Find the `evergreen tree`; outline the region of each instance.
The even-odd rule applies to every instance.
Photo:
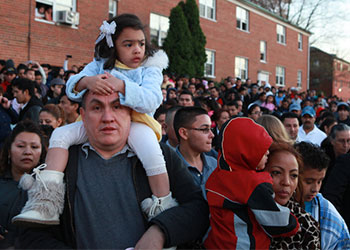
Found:
[[[207,58],[205,48],[206,42],[206,38],[200,26],[200,22],[199,11],[197,4],[195,0],[187,0],[185,4],[179,4],[183,9],[188,25],[190,31],[193,50],[194,56],[193,58],[195,70],[195,75],[193,76],[199,77],[203,77],[204,73],[204,66],[206,62]]]
[[[170,24],[167,36],[163,44],[163,48],[169,56],[169,63],[168,72],[177,74],[178,75],[185,75],[194,76],[195,74],[194,59],[193,61],[194,55],[192,45],[191,34],[182,8],[179,5],[174,8],[171,11],[169,19]]]

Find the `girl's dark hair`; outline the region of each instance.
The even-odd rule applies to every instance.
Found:
[[[252,114],[253,110],[257,107],[261,107],[257,104],[252,104],[248,109],[247,113],[250,114]]]
[[[6,171],[11,169],[11,164],[9,155],[12,143],[16,140],[15,139],[20,133],[25,132],[33,133],[37,134],[40,138],[41,146],[42,146],[42,150],[40,158],[39,163],[40,164],[44,162],[47,150],[45,145],[45,141],[43,135],[43,134],[38,124],[30,120],[24,120],[20,122],[19,122],[13,130],[12,132],[6,140],[0,154],[0,175],[3,175]]]
[[[104,65],[104,69],[111,69],[114,67],[115,63],[118,58],[117,51],[115,47],[115,42],[125,28],[131,28],[137,30],[142,30],[145,36],[145,58],[153,55],[155,51],[151,46],[147,38],[145,31],[145,27],[137,16],[133,14],[122,14],[108,20],[107,22],[110,23],[114,21],[116,24],[116,28],[114,34],[111,35],[114,46],[110,48],[107,43],[106,37],[96,44],[95,49],[94,57],[98,60],[102,58],[107,59]]]

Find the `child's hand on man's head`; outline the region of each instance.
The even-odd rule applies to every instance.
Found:
[[[114,88],[113,84],[107,81],[108,76],[105,74],[98,74],[100,75],[92,76],[87,76],[82,78],[79,82],[76,88],[79,92],[85,89],[88,89],[94,93],[102,95],[109,95],[115,91]]]
[[[124,95],[125,95],[125,85],[124,81],[114,76],[107,72],[104,73],[107,75],[107,79],[106,80],[108,83],[112,84],[115,92],[119,92]]]

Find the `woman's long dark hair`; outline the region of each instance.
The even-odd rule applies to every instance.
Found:
[[[106,40],[106,37],[96,44],[94,56],[98,61],[100,58],[107,59],[104,65],[104,69],[111,69],[114,67],[115,63],[118,58],[117,51],[115,47],[115,42],[125,28],[131,28],[137,30],[142,30],[145,36],[145,58],[153,55],[155,51],[151,46],[149,42],[145,33],[145,27],[137,16],[133,14],[122,14],[108,20],[107,22],[110,23],[114,21],[116,25],[115,33],[111,35],[114,46],[113,47],[109,47]]]
[[[20,133],[25,132],[33,133],[37,134],[40,138],[41,146],[42,146],[42,150],[39,162],[39,164],[44,162],[46,154],[46,149],[44,137],[39,125],[30,120],[25,120],[20,122],[19,122],[13,130],[9,137],[6,140],[0,154],[0,175],[3,175],[6,171],[11,169],[11,162],[9,154],[10,152],[11,146],[15,139]]]

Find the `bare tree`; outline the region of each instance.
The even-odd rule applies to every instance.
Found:
[[[350,20],[346,8],[341,8],[341,5],[345,7],[347,0],[249,0],[252,2],[284,18],[294,24],[313,33],[310,40],[310,45],[323,44],[334,45],[334,41],[338,41],[344,38],[348,35],[338,23],[340,23],[344,20]]]

